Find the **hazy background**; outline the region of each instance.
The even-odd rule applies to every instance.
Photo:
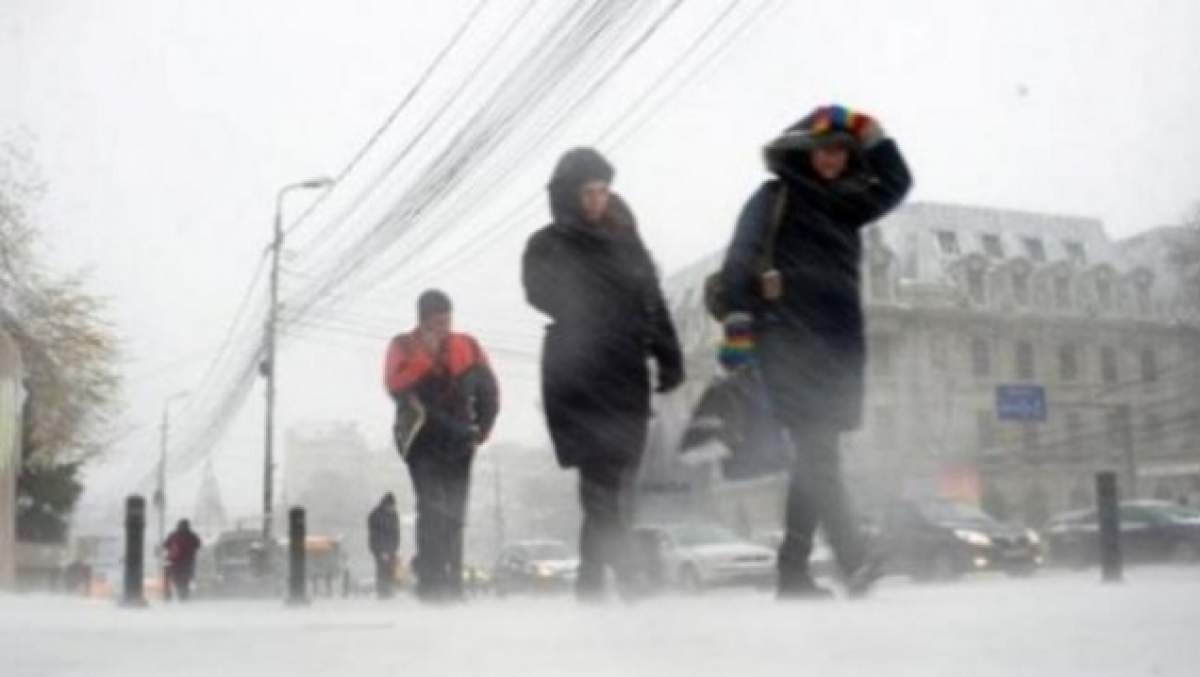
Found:
[[[0,132],[29,144],[49,189],[36,212],[60,267],[90,269],[95,290],[112,299],[112,316],[125,343],[127,413],[122,439],[108,461],[90,470],[83,511],[107,504],[143,477],[157,459],[157,422],[166,395],[197,386],[219,347],[269,239],[275,190],[293,180],[338,172],[392,109],[475,5],[471,2],[96,2],[6,0],[0,8]],[[937,200],[1101,217],[1115,238],[1176,220],[1200,194],[1195,168],[1200,165],[1200,40],[1200,4],[1189,0],[1109,2],[880,2],[771,2],[742,36],[618,145],[600,146],[619,168],[615,184],[637,211],[645,240],[666,273],[725,244],[741,202],[763,175],[758,149],[772,134],[822,102],[839,101],[873,112],[899,140],[917,176],[913,200]],[[391,408],[379,384],[384,335],[407,329],[415,296],[430,280],[406,281],[401,270],[352,302],[339,331],[291,332],[280,359],[280,435],[291,424],[324,420],[356,420],[373,445],[387,445]],[[524,238],[548,219],[541,197],[527,218],[464,264],[433,277],[456,298],[458,325],[482,337],[502,377],[504,406],[495,440],[539,444],[545,436],[537,403],[537,356],[541,319],[523,305],[517,268]],[[463,218],[456,234],[431,253],[449,253],[496,228],[497,216],[541,191],[557,154],[571,145],[592,143],[723,5],[686,2],[635,60],[609,83],[572,124],[506,176],[496,204]],[[261,477],[261,393],[258,385],[228,435],[213,449],[225,499],[234,515],[257,510]],[[429,83],[430,96],[445,92],[524,2],[491,2],[452,60]],[[198,473],[171,478],[190,507]],[[286,203],[290,222],[313,196],[298,194]],[[300,267],[284,274],[285,290],[305,282]],[[303,246],[311,232],[303,224],[288,243]]]

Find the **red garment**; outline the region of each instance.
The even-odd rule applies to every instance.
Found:
[[[420,339],[414,332],[395,337],[389,346],[385,362],[384,383],[390,394],[397,395],[411,388],[425,376],[436,371],[447,373],[452,378],[460,376],[475,366],[490,367],[487,358],[475,339],[465,334],[451,333],[447,338],[438,357],[431,356]]]

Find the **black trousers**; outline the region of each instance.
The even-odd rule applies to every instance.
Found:
[[[387,599],[392,597],[394,588],[396,552],[377,552],[373,553],[375,564],[376,590],[377,596],[381,599]]]
[[[779,585],[782,589],[809,578],[809,560],[813,548],[815,531],[820,525],[828,539],[842,574],[850,575],[865,563],[866,545],[850,504],[843,482],[838,444],[840,432],[835,428],[818,424],[792,424],[787,427],[796,452],[790,470],[785,519],[785,535],[778,557]]]
[[[417,578],[417,594],[424,599],[462,597],[463,540],[470,468],[473,453],[469,450],[457,450],[453,453],[438,453],[446,450],[416,448],[408,455],[408,465],[416,496],[417,509],[416,528],[416,553],[413,560],[413,570]]]
[[[169,567],[165,583],[166,587],[164,594],[165,599],[171,599],[173,593],[175,598],[182,602],[187,601],[190,597],[190,587],[194,572],[190,569],[184,568]]]
[[[628,585],[636,575],[630,531],[633,513],[632,498],[638,457],[601,456],[584,459],[579,465],[580,495],[583,517],[580,538],[580,564],[575,592],[583,599],[603,595],[607,569],[612,569],[619,585]]]

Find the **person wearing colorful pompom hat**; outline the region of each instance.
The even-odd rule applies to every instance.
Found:
[[[760,185],[743,208],[721,272],[728,311],[723,319],[725,338],[718,357],[731,370],[753,363],[761,371],[776,419],[786,429],[794,448],[786,506],[785,535],[778,557],[778,596],[783,599],[829,597],[831,592],[816,585],[807,568],[816,528],[821,526],[834,551],[848,595],[863,595],[880,574],[881,562],[860,532],[840,474],[839,435],[861,425],[864,365],[867,358],[863,311],[860,297],[861,229],[897,207],[911,187],[912,178],[897,144],[870,115],[836,104],[817,108],[765,145],[764,160],[773,178]],[[772,252],[770,261],[764,261],[763,251]]]

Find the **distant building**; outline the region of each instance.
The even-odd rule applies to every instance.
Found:
[[[1165,260],[1172,234],[1153,232],[1119,243],[1108,239],[1100,220],[946,204],[912,203],[864,230],[863,296],[867,309],[869,356],[864,426],[843,439],[844,459],[858,495],[870,506],[898,494],[942,494],[978,502],[1002,517],[1038,524],[1055,511],[1089,503],[1094,472],[1109,468],[1121,471],[1125,493],[1173,498],[1200,492],[1200,296],[1172,275]],[[721,331],[702,309],[702,280],[721,263],[718,253],[668,279],[668,294],[689,362],[691,398],[717,368],[713,355]],[[721,482],[714,471],[700,474],[659,458],[661,477],[680,477],[730,524],[748,519],[759,524],[780,519],[783,479],[769,478],[743,486]],[[1026,384],[1044,386],[1049,414],[1044,424],[999,421],[994,411],[997,385]]]

